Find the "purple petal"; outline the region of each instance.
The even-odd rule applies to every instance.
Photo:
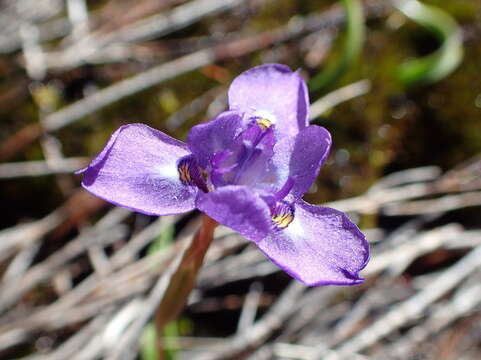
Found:
[[[240,132],[242,129],[243,117],[239,113],[232,111],[228,111],[220,114],[214,119],[206,123],[195,126],[190,130],[187,141],[189,148],[194,155],[201,166],[205,168],[210,164],[215,154],[224,151],[228,146]]]
[[[87,168],[81,171],[84,175],[82,182],[82,186],[93,194],[114,204],[129,208],[142,213],[153,215],[163,215],[186,212],[195,208],[195,198],[197,191],[195,187],[185,185],[180,181],[177,166],[178,160],[190,153],[185,144],[159,131],[142,124],[131,124],[119,128],[112,136],[106,146]]]
[[[301,198],[315,180],[318,175],[320,168],[328,156],[332,141],[330,133],[324,128],[316,125],[312,125],[304,129],[293,138],[283,138],[275,147],[273,160],[280,173],[285,172],[281,179],[285,182],[289,176],[294,180],[294,185],[289,193],[295,198]],[[285,169],[288,169],[288,174]]]
[[[287,66],[276,64],[270,64],[255,67],[243,73],[234,79],[229,89],[228,96],[230,109],[244,112],[249,116],[256,116],[266,118],[276,125],[276,130],[285,135],[293,136],[308,125],[308,111],[309,103],[307,87],[304,80],[300,76],[298,72],[292,72]]]
[[[299,199],[294,205],[294,219],[285,229],[278,229],[256,245],[276,264],[296,279],[310,286],[325,285],[353,285],[361,283],[363,279],[357,273],[366,266],[369,256],[369,249],[368,244],[364,236],[354,224],[342,212],[329,208],[310,205]]]
[[[198,209],[202,211],[218,222],[238,232],[248,239],[256,242],[266,238],[272,227],[269,208],[265,202],[257,195],[248,188],[243,186],[230,185],[222,187],[208,193],[199,193],[196,204]]]

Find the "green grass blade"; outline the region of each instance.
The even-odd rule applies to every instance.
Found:
[[[409,86],[433,83],[439,81],[453,72],[461,62],[463,57],[463,49],[461,32],[455,20],[446,12],[436,7],[423,4],[416,0],[405,0],[401,1],[396,1],[395,5],[405,16],[432,32],[441,42],[441,46],[433,53],[427,56],[408,61],[398,68],[398,78],[404,85]]]
[[[328,88],[337,82],[352,65],[356,62],[360,55],[364,43],[365,33],[365,23],[362,5],[359,0],[341,0],[346,12],[346,29],[345,40],[340,58],[333,61],[321,72],[311,79],[309,86],[312,91]]]
[[[153,323],[149,323],[145,328],[142,335],[141,339],[140,348],[140,356],[141,360],[160,360],[160,358],[157,350],[156,339],[156,331],[155,327]]]

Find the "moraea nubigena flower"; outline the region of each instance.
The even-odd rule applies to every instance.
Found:
[[[303,201],[302,197],[316,179],[321,166],[328,156],[331,144],[331,136],[325,128],[308,124],[309,99],[306,84],[299,74],[282,65],[273,64],[255,67],[243,73],[234,80],[228,92],[229,109],[208,122],[192,127],[185,143],[143,124],[122,125],[112,136],[106,146],[87,168],[83,169],[82,186],[95,195],[115,204],[149,215],[163,215],[183,213],[197,208],[216,221],[236,231],[251,241],[273,262],[293,277],[308,285],[354,285],[363,281],[358,272],[365,267],[369,257],[368,245],[363,234],[342,212],[326,207],[314,206]]]

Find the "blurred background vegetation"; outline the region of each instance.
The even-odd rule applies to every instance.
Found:
[[[107,211],[107,205],[77,190],[80,178],[71,173],[82,166],[102,148],[114,130],[125,123],[142,122],[183,140],[190,128],[225,109],[227,88],[234,77],[250,67],[265,63],[281,63],[300,70],[310,85],[311,103],[318,103],[314,121],[331,131],[334,143],[329,160],[305,200],[318,204],[362,195],[387,174],[413,168],[433,166],[444,172],[471,161],[479,176],[481,144],[481,0],[366,1],[302,0],[191,1],[179,0],[37,0],[0,1],[0,183],[2,236],[24,224],[47,218],[56,209],[69,209],[58,224],[44,232],[24,271],[55,253]],[[225,337],[235,331],[241,300],[230,295],[247,293],[252,282],[233,282],[210,290],[223,301],[199,303],[200,313],[188,313],[173,327],[167,330],[173,339],[180,333]],[[1,346],[7,357],[55,351],[66,338],[85,323],[53,331],[37,329],[11,346]],[[8,323],[63,296],[47,278],[6,308],[0,329]],[[380,229],[387,233],[412,220],[409,216],[387,216],[380,212],[352,213],[363,228]],[[459,222],[467,229],[480,228],[479,201],[439,217],[429,227]],[[457,249],[419,262],[398,280],[451,266],[463,255]],[[284,289],[288,278],[277,274],[263,279],[265,293],[263,312]],[[66,264],[74,287],[93,270],[81,255]],[[166,230],[154,245],[162,249],[168,246],[187,223],[185,219]],[[473,352],[454,347],[445,350],[443,359],[460,359],[463,352],[476,359],[479,355],[480,327]],[[155,219],[131,215],[126,222],[132,235]],[[12,251],[0,259],[4,275],[17,252]],[[143,358],[153,359],[159,355],[144,347]],[[480,320],[480,309],[470,320]],[[106,249],[108,257],[117,249]]]
[[[481,2],[476,0],[425,1],[447,11],[460,23],[465,49],[465,59],[452,75],[434,84],[405,87],[398,79],[399,66],[408,59],[431,53],[441,45],[435,35],[397,12],[379,10],[367,15],[368,30],[360,59],[350,66],[334,86],[339,87],[361,79],[369,79],[372,83],[370,91],[363,96],[335,107],[316,121],[333,132],[334,146],[329,166],[324,169],[318,186],[308,200],[318,202],[359,194],[383,174],[405,168],[433,164],[448,169],[480,151],[481,141],[479,128],[481,83],[478,79],[480,58],[479,21]],[[39,102],[50,102],[47,107],[52,111],[80,99],[90,92],[134,75],[148,68],[194,51],[222,43],[231,44],[239,39],[253,40],[275,29],[289,30],[289,26],[330,8],[336,1],[252,1],[216,15],[206,16],[192,24],[158,38],[133,44],[131,50],[112,54],[110,59],[79,60],[60,68],[54,63],[37,82],[28,77],[20,48],[1,57],[1,141],[5,142],[25,126],[39,121]],[[212,116],[223,108],[225,90],[232,79],[243,70],[262,63],[277,62],[301,69],[307,78],[314,77],[325,64],[332,65],[342,56],[344,34],[339,27],[324,26],[318,31],[308,32],[285,42],[266,40],[252,51],[248,44],[238,43],[237,51],[241,54],[178,76],[115,103],[56,132],[66,157],[91,156],[100,150],[112,132],[124,123],[142,122],[165,131],[177,138],[184,138],[191,126]],[[52,177],[2,182],[3,206],[9,206],[1,220],[3,226],[14,225],[20,218],[39,218],[63,200]],[[92,17],[90,27],[102,35],[150,14],[151,8],[170,5],[176,1],[147,1],[141,3],[125,1],[96,1],[88,3]],[[35,143],[21,148],[10,160],[39,160],[44,158],[41,146]],[[60,43],[64,38],[55,38],[41,45],[46,49],[53,49],[51,56],[68,45]],[[175,117],[176,112],[200,97],[200,104],[189,113]],[[318,99],[324,92],[320,90],[311,93],[311,101]],[[59,17],[66,14],[59,3],[59,14],[50,14]],[[209,109],[211,99],[218,100]],[[37,14],[41,21],[48,20]]]

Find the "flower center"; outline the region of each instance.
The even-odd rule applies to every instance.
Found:
[[[255,186],[261,181],[261,178],[267,176],[269,161],[272,156],[275,139],[273,132],[273,127],[267,119],[262,118],[252,118],[248,126],[240,133],[236,137],[226,149],[216,154],[211,162],[212,170],[210,173],[212,184],[216,187],[233,184]]]

